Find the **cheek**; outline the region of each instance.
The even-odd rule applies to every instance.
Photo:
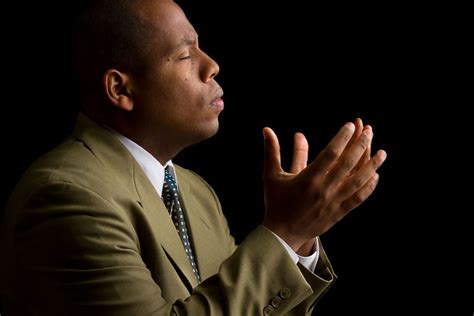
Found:
[[[197,80],[190,76],[183,76],[176,84],[175,88],[176,88],[175,92],[177,97],[185,98],[187,102],[192,103],[196,102],[200,102],[202,97],[202,87]]]
[[[162,78],[156,83],[155,87],[158,91],[161,90],[162,95],[168,104],[174,105],[174,107],[191,109],[193,107],[201,105],[206,102],[206,93],[204,93],[198,77],[191,69],[186,69],[188,70],[176,71],[168,74]]]

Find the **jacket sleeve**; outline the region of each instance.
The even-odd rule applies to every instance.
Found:
[[[12,255],[9,259],[8,284],[14,288],[15,302],[26,302],[21,307],[26,315],[237,315],[276,315],[289,314],[299,315],[310,312],[315,302],[333,281],[333,273],[327,269],[329,274],[319,276],[294,264],[273,234],[262,226],[256,228],[221,266],[219,272],[194,289],[187,299],[175,301],[166,301],[140,256],[139,242],[131,225],[120,212],[115,212],[116,206],[88,189],[68,183],[48,183],[35,191],[23,204],[15,223],[10,244]],[[8,316],[9,305],[4,312]],[[229,234],[229,244],[233,242]]]

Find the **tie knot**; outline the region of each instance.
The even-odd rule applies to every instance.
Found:
[[[175,180],[170,171],[169,167],[168,165],[165,169],[164,177],[165,183],[171,187],[173,189],[177,189],[176,181]]]
[[[176,182],[170,172],[168,167],[166,167],[165,170],[163,187],[162,192],[162,199],[169,212],[172,213],[173,209],[173,207],[178,201],[178,194]]]

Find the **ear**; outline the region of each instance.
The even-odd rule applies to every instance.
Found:
[[[109,69],[104,73],[103,80],[103,85],[106,98],[115,106],[120,109],[127,111],[133,110],[133,100],[131,90],[131,81],[129,75],[121,72],[115,69]]]

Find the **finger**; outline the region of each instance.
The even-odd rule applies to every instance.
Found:
[[[327,185],[334,183],[338,183],[346,177],[348,177],[353,169],[357,164],[366,150],[367,150],[368,146],[372,139],[372,132],[370,128],[364,130],[360,137],[352,144],[352,146],[345,151],[336,164],[335,164],[327,175],[325,181]]]
[[[341,212],[343,212],[343,216],[364,202],[374,191],[378,183],[379,179],[379,176],[376,172],[359,190],[350,197],[341,203]]]
[[[324,175],[328,169],[335,163],[342,153],[346,147],[352,136],[355,130],[354,123],[349,122],[344,125],[326,147],[310,165],[311,166],[307,169],[311,172],[318,171],[322,171]]]
[[[371,142],[370,141],[366,150],[359,161],[358,162],[356,166],[352,169],[351,174],[355,173],[357,171],[365,164],[370,160],[371,154],[371,149],[372,141]],[[370,125],[366,125],[364,128],[364,130],[371,127]],[[372,132],[372,139],[373,141],[373,130]]]
[[[294,148],[292,164],[290,168],[290,172],[296,174],[302,170],[307,167],[308,154],[309,146],[306,137],[301,133],[296,133],[294,136]]]
[[[372,142],[370,142],[368,147],[366,151],[364,159],[366,162],[369,161],[372,154],[371,153],[371,148]],[[372,138],[373,140],[374,135]]]
[[[354,122],[355,128],[354,134],[352,135],[351,139],[346,147],[347,148],[349,148],[360,136],[361,135],[364,128],[362,120],[360,118],[356,118]]]
[[[365,163],[370,160],[371,156],[371,147],[374,135],[372,127],[370,125],[366,125],[365,128],[370,128],[372,131],[372,141],[370,142],[366,151],[363,158],[365,159],[361,160],[365,162]]]
[[[263,129],[264,143],[264,175],[267,176],[277,173],[282,172],[281,163],[280,148],[278,139],[274,131],[270,128],[266,127]]]
[[[347,180],[341,187],[339,193],[342,199],[348,198],[358,191],[375,173],[378,168],[382,165],[385,160],[387,156],[386,152],[382,150],[379,150],[364,166]]]

